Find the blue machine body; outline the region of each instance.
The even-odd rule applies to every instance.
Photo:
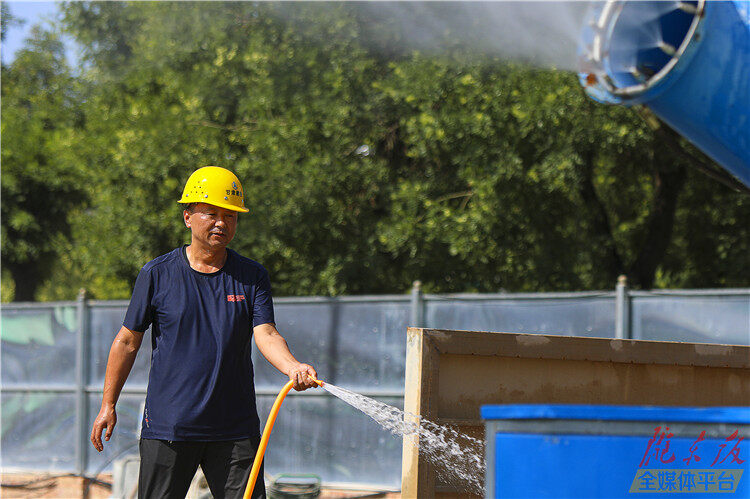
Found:
[[[601,47],[590,66],[599,70],[582,70],[579,76],[588,94],[597,101],[628,105],[643,104],[746,185],[750,187],[750,0],[679,2],[694,5],[699,12],[695,15],[694,26],[686,25],[691,20],[683,12],[663,14],[656,25],[664,40],[671,41],[672,45],[665,45],[669,52],[681,46],[672,63],[662,50],[648,48],[648,41],[638,39],[639,31],[632,28],[639,15],[646,20],[649,3],[653,11],[668,2],[634,2],[618,6],[598,31],[588,26],[584,31],[582,44],[591,48],[591,40],[600,37],[594,44]],[[626,69],[632,64],[632,68],[666,70],[649,84],[641,71],[633,71],[636,77],[630,76]],[[595,21],[604,5],[597,5],[598,12],[592,15]],[[638,75],[644,80],[639,90]],[[628,92],[627,87],[638,90]]]
[[[651,497],[673,497],[677,494],[698,493],[700,497],[750,497],[750,475],[747,470],[750,459],[750,407],[717,408],[631,407],[575,405],[496,405],[481,408],[486,430],[486,498],[633,498],[635,494],[644,493]]]

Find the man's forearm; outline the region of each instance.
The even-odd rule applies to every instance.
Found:
[[[259,327],[273,328],[262,331],[257,331],[254,335],[255,341],[260,351],[267,360],[283,374],[288,375],[291,368],[300,363],[292,354],[285,339],[271,326],[264,325]]]
[[[131,370],[137,355],[139,344],[134,344],[130,341],[124,341],[119,334],[114,341],[110,350],[106,369],[103,393],[102,405],[110,405],[114,407],[118,399],[125,382]]]

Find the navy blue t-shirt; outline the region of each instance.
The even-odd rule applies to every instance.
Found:
[[[148,262],[139,272],[123,325],[131,330],[142,332],[152,326],[152,349],[151,366],[141,433],[143,438],[169,440],[233,440],[259,435],[259,421],[256,408],[251,351],[252,326],[274,322],[272,298],[268,273],[263,266],[230,250],[223,268],[216,273],[201,273],[191,268],[183,246]]]

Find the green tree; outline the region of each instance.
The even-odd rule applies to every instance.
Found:
[[[352,20],[341,7],[337,18],[319,13],[308,34],[268,14],[276,5],[230,4],[127,4],[128,13],[122,13],[123,5],[72,4],[68,11],[70,30],[84,30],[83,42],[92,31],[105,38],[86,44],[93,89],[87,103],[89,144],[95,144],[84,161],[100,181],[93,196],[95,208],[91,216],[81,220],[81,234],[90,234],[70,256],[78,261],[62,267],[74,271],[95,266],[112,280],[127,280],[130,284],[142,263],[186,240],[187,233],[176,220],[180,211],[175,202],[182,184],[192,170],[207,163],[230,167],[242,177],[254,213],[244,218],[234,246],[261,261],[274,272],[277,293],[334,293],[361,291],[381,281],[384,290],[392,284],[378,280],[378,266],[372,265],[371,280],[356,277],[361,255],[387,260],[387,255],[374,253],[366,242],[375,223],[367,218],[381,208],[371,201],[383,187],[387,162],[355,154],[359,146],[372,142],[378,103],[369,98],[371,76],[383,69],[357,43]],[[116,45],[118,54],[130,54],[115,68],[108,68],[109,52]],[[110,228],[117,238],[85,230],[88,224]],[[139,29],[114,28],[119,19],[126,19]],[[327,40],[325,46],[310,45],[308,36]],[[209,28],[201,21],[208,16],[213,20]],[[137,213],[137,221],[126,213]]]
[[[750,281],[750,275],[740,252],[749,242],[747,195],[733,191],[692,169],[693,164],[711,162],[664,125],[655,131],[631,109],[599,105],[585,97],[573,74],[484,61],[463,66],[429,57],[417,57],[400,64],[384,86],[396,110],[394,150],[405,150],[400,161],[407,166],[394,199],[392,216],[382,221],[381,236],[392,252],[405,257],[431,289],[443,291],[544,290],[610,289],[620,274],[627,274],[635,287],[680,286],[687,280],[704,287],[728,282],[722,273],[738,286]],[[718,204],[692,198],[683,203],[680,196],[696,189],[722,201]],[[697,238],[727,249],[719,255],[686,243]],[[711,263],[697,277],[694,263],[708,258]],[[698,226],[711,229],[705,232],[694,229]]]
[[[0,24],[0,40],[4,42],[6,38],[8,29],[13,26],[19,26],[23,24],[23,20],[20,19],[14,16],[10,10],[7,2],[0,4],[0,17],[2,22]]]
[[[30,38],[8,66],[2,66],[2,266],[14,280],[14,299],[18,301],[33,301],[38,287],[49,275],[59,255],[60,245],[69,234],[69,214],[86,204],[82,180],[77,164],[72,137],[73,128],[82,124],[83,116],[80,111],[81,99],[78,93],[76,80],[65,63],[64,47],[57,34],[34,27]]]

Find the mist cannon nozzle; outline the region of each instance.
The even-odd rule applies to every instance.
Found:
[[[664,121],[711,157],[743,183],[750,187],[750,54],[750,0],[733,0],[721,2],[702,0],[665,2],[661,1],[609,0],[593,5],[583,26],[579,47],[579,80],[588,95],[599,102],[627,105],[645,104]]]
[[[620,103],[624,100],[635,97],[654,87],[667,76],[684,54],[700,23],[705,5],[705,0],[687,2],[639,1],[609,1],[596,7],[589,13],[590,19],[582,35],[581,47],[582,73],[597,75],[598,88],[589,90],[589,94],[596,99],[607,102]]]

